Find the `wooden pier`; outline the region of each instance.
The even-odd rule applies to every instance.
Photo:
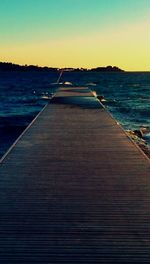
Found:
[[[61,87],[50,102],[14,144],[1,161],[0,172],[0,264],[7,264],[62,264],[66,264],[125,263],[150,263],[150,164],[148,159],[141,151],[127,136],[123,130],[93,95],[87,87]]]

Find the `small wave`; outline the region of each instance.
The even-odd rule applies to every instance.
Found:
[[[90,83],[85,84],[88,86],[96,86],[98,85],[94,82],[90,82]]]
[[[73,85],[72,82],[66,81],[62,84],[66,85],[71,86]]]
[[[135,87],[140,87],[142,85],[138,83],[134,83],[136,84],[133,84],[130,86]]]

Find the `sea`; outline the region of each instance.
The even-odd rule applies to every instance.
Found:
[[[122,126],[125,130],[134,131],[138,131],[142,128],[146,129],[146,132],[143,137],[148,147],[150,147],[150,72],[99,72],[81,71],[73,72],[65,71],[61,78],[61,83],[68,82],[76,86],[87,86],[99,96],[102,96],[104,105],[110,112],[113,116]],[[24,72],[20,71],[16,72],[17,71],[0,72],[0,156],[1,158],[18,137],[48,102],[57,89],[52,85],[58,78],[58,72],[38,71]]]

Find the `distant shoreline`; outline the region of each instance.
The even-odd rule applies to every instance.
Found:
[[[0,62],[0,71],[44,71],[57,72],[63,70],[61,71],[74,72],[123,72],[125,71],[115,66],[112,66],[100,67],[88,69],[84,68],[57,68],[44,66],[44,67],[32,65],[23,65],[15,64],[8,62]]]

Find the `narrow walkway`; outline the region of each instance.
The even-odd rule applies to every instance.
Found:
[[[20,138],[1,162],[0,173],[0,263],[5,264],[46,264],[61,263],[66,264],[125,263],[150,263],[150,163],[145,156],[126,135],[122,129],[103,107],[87,88],[73,87],[75,88],[61,88],[52,100]]]

